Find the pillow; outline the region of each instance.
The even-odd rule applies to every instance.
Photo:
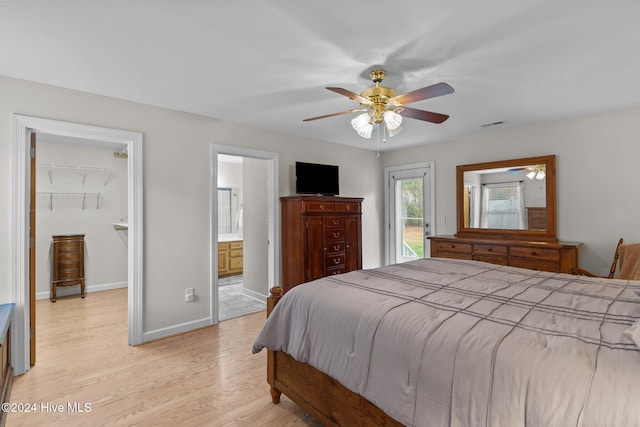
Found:
[[[629,328],[623,332],[623,335],[630,340],[638,347],[640,348],[640,319],[639,319]]]

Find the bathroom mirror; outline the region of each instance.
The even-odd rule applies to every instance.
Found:
[[[456,166],[456,177],[458,237],[510,238],[547,241],[556,241],[556,200],[555,155],[541,156]]]

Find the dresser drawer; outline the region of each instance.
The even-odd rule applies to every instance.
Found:
[[[57,258],[58,262],[79,262],[81,257],[80,253],[76,251],[72,252],[64,252],[58,253],[58,254]]]
[[[331,241],[344,240],[345,234],[345,230],[343,229],[329,229],[325,231],[325,238],[327,242]]]
[[[352,202],[336,202],[335,204],[335,208],[336,212],[351,212],[356,213],[360,212],[360,204]]]
[[[522,247],[514,246],[510,248],[509,253],[510,257],[525,258],[529,258],[539,260],[560,261],[560,252],[556,249],[548,249],[540,248]]]
[[[507,256],[506,255],[501,257],[499,256],[487,255],[482,255],[474,254],[472,257],[473,260],[478,261],[486,262],[494,264],[503,265],[509,265],[509,261]]]
[[[232,241],[228,243],[229,247],[229,249],[242,249],[243,247],[243,241]]]
[[[472,260],[472,255],[470,252],[466,253],[462,252],[447,252],[441,251],[443,252],[438,252],[438,254],[434,257],[439,258],[459,259],[464,260]]]
[[[328,242],[326,247],[327,249],[327,254],[330,254],[344,252],[345,248],[345,242],[341,241],[337,241],[333,242]]]
[[[328,255],[326,258],[326,265],[328,269],[331,268],[335,267],[344,266],[345,264],[345,255],[343,254],[338,254],[336,255]]]
[[[242,258],[243,256],[243,250],[241,249],[233,249],[229,251],[229,254],[230,258]]]
[[[326,219],[325,224],[327,228],[337,228],[344,227],[345,222],[344,221],[344,216],[327,216]]]
[[[436,248],[438,252],[448,252],[465,253],[469,255],[469,260],[472,250],[472,245],[465,243],[447,242],[437,241],[436,244]]]
[[[333,212],[337,209],[335,208],[336,202],[320,201],[306,201],[306,207],[308,212]]]
[[[546,208],[528,208],[528,210],[527,210],[529,218],[538,219],[545,219],[546,221],[547,216],[547,212]]]
[[[333,275],[342,274],[346,272],[346,270],[344,266],[340,266],[342,267],[332,268],[328,268],[326,272],[326,275],[329,276]]]
[[[545,219],[530,218],[528,224],[529,224],[529,228],[534,229],[546,229],[547,223],[546,217]]]
[[[58,251],[78,251],[83,245],[81,241],[64,241],[60,242],[55,242]]]
[[[525,268],[535,270],[553,272],[560,273],[560,263],[558,262],[547,261],[532,259],[521,259],[511,258],[509,265],[515,267]]]
[[[473,244],[473,255],[479,254],[484,255],[493,255],[504,256],[506,257],[508,250],[507,246],[502,245],[484,244]]]

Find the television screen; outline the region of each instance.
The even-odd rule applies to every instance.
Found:
[[[300,162],[296,162],[296,194],[310,194],[339,195],[339,181],[338,166],[319,164]]]

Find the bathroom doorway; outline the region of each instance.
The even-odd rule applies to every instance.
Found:
[[[277,154],[228,147],[214,146],[214,156],[211,161],[215,164],[215,179],[212,186],[212,222],[212,244],[214,255],[212,262],[216,266],[212,271],[213,280],[212,317],[219,322],[265,309],[268,290],[275,282],[275,236],[276,222],[275,208],[277,198],[275,189]]]

